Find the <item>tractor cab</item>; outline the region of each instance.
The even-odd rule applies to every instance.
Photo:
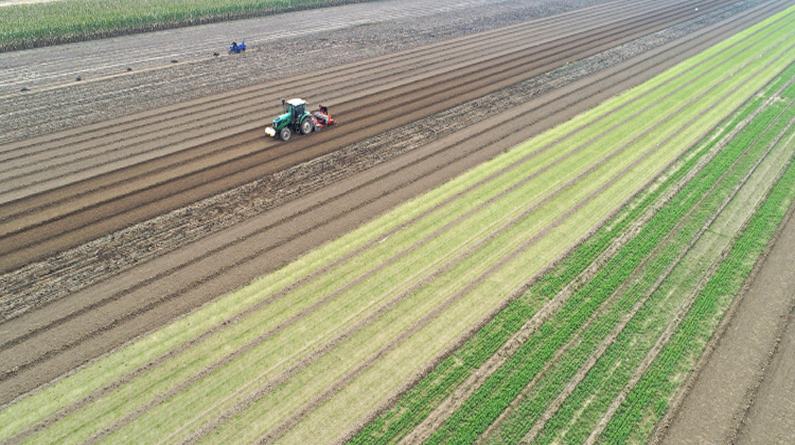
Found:
[[[290,101],[286,101],[282,98],[283,108],[285,114],[290,113],[290,119],[293,123],[299,121],[299,118],[307,114],[306,109],[307,103],[300,99],[291,99]]]

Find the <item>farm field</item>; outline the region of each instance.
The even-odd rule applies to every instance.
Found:
[[[0,241],[4,319],[0,324],[0,440],[9,443],[536,443],[646,443],[684,406],[713,345],[745,288],[790,212],[795,194],[795,26],[795,8],[787,2],[709,2],[602,2],[559,14],[332,67],[321,78],[267,82],[94,123],[13,140],[0,147],[5,175],[0,188]],[[340,126],[284,144],[261,136],[280,95],[312,97],[331,105]],[[229,113],[253,116],[230,126],[216,123]]]

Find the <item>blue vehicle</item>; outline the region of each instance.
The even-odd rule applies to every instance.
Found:
[[[236,42],[232,42],[230,46],[229,53],[239,53],[245,51],[246,47],[245,45],[245,41],[243,40],[241,44],[237,44]]]

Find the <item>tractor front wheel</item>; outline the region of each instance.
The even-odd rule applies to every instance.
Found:
[[[305,135],[311,133],[314,128],[312,121],[309,117],[306,117],[301,123],[300,127],[301,133]]]
[[[287,141],[291,138],[292,133],[289,127],[284,127],[280,132],[280,137],[283,141]]]

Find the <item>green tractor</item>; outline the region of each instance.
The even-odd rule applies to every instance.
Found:
[[[291,138],[293,132],[300,133],[306,135],[317,129],[323,128],[334,123],[327,113],[327,108],[321,106],[321,112],[313,114],[307,111],[307,102],[297,98],[286,101],[282,98],[283,114],[274,119],[272,126],[265,129],[267,136],[274,137],[278,134],[282,140],[287,141]]]

